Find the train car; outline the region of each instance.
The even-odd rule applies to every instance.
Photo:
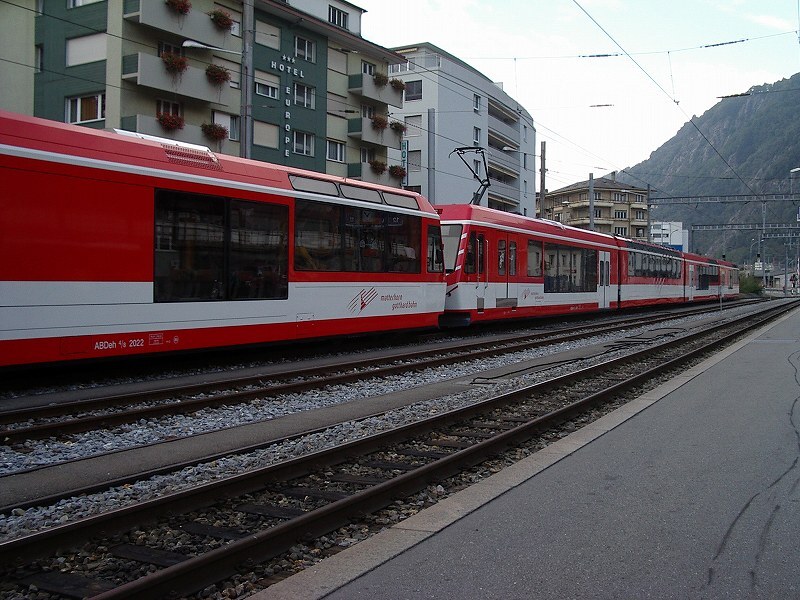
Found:
[[[681,252],[662,246],[625,239],[620,245],[620,287],[619,291],[620,301],[619,308],[629,308],[669,303],[679,303],[687,301],[684,271],[684,260]]]
[[[144,139],[0,112],[0,169],[3,185],[0,207],[0,366],[218,347],[436,326],[444,307],[445,288],[438,214],[422,196],[411,192],[213,153],[207,148],[162,140]]]
[[[619,307],[621,241],[612,236],[566,226],[555,222],[530,218],[471,205],[447,205],[435,207],[441,218],[447,287],[443,325],[452,326],[492,320],[597,311]]]
[[[455,326],[484,321],[565,314],[709,300],[738,295],[738,271],[733,263],[685,253],[665,247],[569,227],[556,222],[530,218],[471,205],[436,206],[440,215],[444,242],[447,289],[442,325]]]
[[[738,270],[734,264],[724,260],[715,259],[691,253],[684,253],[684,279],[686,287],[686,301],[708,301],[723,298],[733,298],[739,294]]]

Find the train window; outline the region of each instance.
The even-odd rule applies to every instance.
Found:
[[[416,197],[389,192],[383,192],[383,197],[388,205],[404,208],[409,208],[418,210],[419,206]]]
[[[420,273],[421,263],[419,253],[419,249],[421,245],[421,219],[413,216],[384,212],[384,218],[386,241],[386,251],[387,257],[384,270],[392,272]],[[437,249],[442,248],[439,240]]]
[[[341,206],[297,199],[296,204],[295,233],[295,268],[299,270],[420,273],[421,218],[378,210]]]
[[[506,240],[498,240],[498,275],[506,275]]]
[[[469,235],[464,267],[464,272],[467,274],[474,274],[476,271],[477,243],[477,234],[472,231]]]
[[[530,277],[542,277],[542,246],[541,242],[537,242],[532,240],[528,240],[527,251],[527,275]]]
[[[444,254],[442,240],[442,233],[439,226],[429,225],[427,239],[427,272],[440,273],[444,272]]]
[[[485,258],[486,247],[485,238],[483,234],[479,234],[477,237],[477,250],[478,270],[479,274],[483,274],[485,271],[485,264],[486,256]]]
[[[460,245],[462,229],[462,225],[441,225],[441,231],[444,248],[444,256],[445,268],[447,273],[454,272]]]
[[[288,227],[288,207],[169,191],[159,189],[155,196],[155,230],[154,301],[160,302],[286,298],[288,289],[286,276],[288,264],[285,248],[285,240]]]
[[[596,250],[555,244],[545,244],[545,254],[547,258],[545,266],[545,282],[544,291],[552,293],[587,292],[596,291],[598,283],[598,259]]]
[[[379,190],[370,189],[346,184],[342,184],[340,188],[343,196],[348,198],[381,204],[382,200]]]
[[[508,269],[509,275],[513,276],[516,275],[517,269],[517,247],[516,242],[509,242],[508,259]]]
[[[292,185],[295,190],[317,193],[332,196],[338,196],[339,192],[335,183],[330,181],[326,181],[308,177],[293,175],[289,175],[289,179]]]
[[[315,202],[297,199],[296,203],[295,216],[295,249],[294,268],[298,270],[337,271],[342,271],[342,207],[326,203]]]
[[[232,200],[229,205],[230,241],[228,256],[229,284],[228,299],[271,299],[288,297],[288,258],[287,245],[288,211],[286,207],[259,203]]]

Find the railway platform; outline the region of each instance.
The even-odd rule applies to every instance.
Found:
[[[800,309],[795,311],[614,412],[490,478],[448,498],[393,527],[255,595],[258,600],[301,599],[394,599],[735,598],[800,598]]]

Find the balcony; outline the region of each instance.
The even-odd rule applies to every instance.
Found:
[[[348,91],[355,94],[358,94],[366,98],[398,108],[402,108],[403,104],[403,92],[394,88],[389,84],[382,86],[376,85],[372,76],[361,74],[355,74],[348,77]]]
[[[347,178],[358,179],[365,182],[398,188],[402,185],[402,180],[389,175],[388,167],[383,174],[378,174],[374,172],[368,163],[349,163],[347,166]]]
[[[499,118],[490,114],[488,117],[489,135],[493,133],[503,138],[503,145],[512,145],[517,146],[520,142],[519,124],[510,125]]]
[[[518,205],[520,201],[520,191],[518,181],[516,186],[505,183],[493,178],[490,175],[489,182],[490,180],[490,185],[488,189],[488,193],[495,195],[504,197]]]
[[[239,91],[232,88],[227,84],[219,85],[212,84],[205,75],[204,69],[189,67],[181,75],[173,75],[167,71],[160,57],[145,52],[123,56],[122,79],[134,82],[142,86],[216,104],[237,106],[239,102]]]
[[[121,118],[121,128],[126,131],[130,131],[174,140],[204,146],[211,147],[217,144],[204,136],[200,127],[195,125],[185,124],[182,129],[167,131],[162,127],[154,116],[138,114]]]
[[[168,8],[164,0],[124,0],[124,18],[131,22],[135,22],[162,31],[168,32],[212,46],[224,49],[226,41],[231,41],[230,32],[221,29],[215,25],[204,11],[195,9],[185,15],[181,15]]]
[[[348,136],[356,139],[360,139],[363,142],[396,149],[400,150],[402,134],[388,127],[384,129],[374,128],[371,119],[365,117],[348,120]]]

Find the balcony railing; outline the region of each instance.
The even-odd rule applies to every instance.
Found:
[[[403,104],[403,92],[394,88],[389,84],[382,86],[376,85],[372,76],[363,74],[354,74],[348,76],[348,90],[349,92],[358,94],[366,98],[395,107],[402,108]]]
[[[174,33],[186,38],[219,48],[224,48],[226,43],[230,44],[233,39],[229,32],[216,26],[208,15],[202,10],[194,9],[185,15],[181,15],[170,9],[163,0],[124,0],[124,18],[129,21],[136,22],[161,31]]]
[[[381,174],[375,172],[368,163],[350,163],[347,165],[348,177],[358,179],[365,182],[383,185],[393,187],[400,187],[403,180],[390,176],[388,169]]]
[[[204,69],[189,66],[183,73],[177,74],[169,73],[160,57],[145,52],[123,56],[122,71],[122,79],[133,81],[139,85],[213,103],[225,105],[239,105],[239,92],[225,83],[218,85],[211,83],[206,76]]]
[[[381,129],[374,127],[370,118],[363,117],[348,120],[348,136],[354,138],[359,139],[363,142],[396,149],[400,149],[402,134],[388,127]]]

